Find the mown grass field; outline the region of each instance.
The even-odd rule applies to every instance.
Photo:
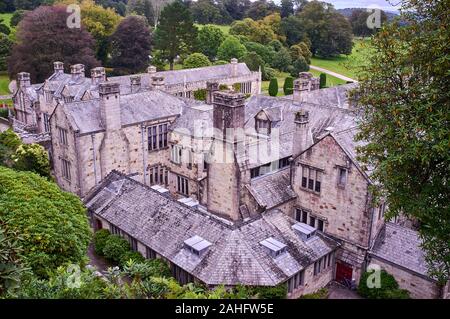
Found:
[[[8,75],[4,72],[0,72],[0,95],[6,95],[10,94],[10,92],[8,88],[9,82],[10,82],[9,79]]]
[[[345,55],[341,55],[337,57],[327,59],[315,57],[311,58],[311,64],[315,66],[324,68],[329,70],[343,75],[349,77],[356,79],[358,78],[358,66],[363,60],[368,58],[369,52],[367,45],[370,41],[367,39],[358,39],[354,41],[354,46],[351,54],[347,56]]]

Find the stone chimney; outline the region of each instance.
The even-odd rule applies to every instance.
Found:
[[[161,76],[155,75],[151,77],[151,86],[153,89],[162,90],[165,88],[165,80],[163,76]]]
[[[131,94],[139,91],[141,87],[141,77],[137,75],[134,75],[130,77]]]
[[[64,64],[65,63],[61,62],[58,61],[53,63],[54,69],[54,73],[56,73],[60,74],[64,73]]]
[[[312,73],[306,72],[300,72],[299,74],[299,78],[294,81],[293,96],[294,101],[302,101],[303,97],[303,93],[315,90],[318,90],[320,87],[320,79],[318,78],[313,77]]]
[[[17,74],[17,79],[18,87],[21,88],[29,87],[31,84],[30,73],[25,72],[21,72]]]
[[[100,107],[101,121],[106,131],[120,130],[121,126],[121,119],[120,96],[120,88],[119,83],[104,82],[99,84]]]
[[[97,85],[102,82],[105,82],[106,80],[106,75],[105,68],[103,67],[97,67],[92,69],[91,70],[91,80],[93,85]]]
[[[76,65],[71,65],[70,70],[71,68],[71,77],[73,81],[75,81],[85,76],[85,66],[82,64],[74,64]]]
[[[295,129],[292,148],[294,157],[301,153],[312,144],[312,135],[309,126],[309,112],[305,110],[301,110],[295,113]]]
[[[236,152],[242,152],[244,137],[245,99],[245,95],[240,93],[228,92],[219,92],[214,92],[213,109],[213,124],[215,131],[209,165],[207,175],[207,209],[211,212],[234,221],[242,218],[239,208],[242,203],[240,197],[242,184],[240,171],[236,158]]]
[[[207,82],[206,85],[206,103],[209,104],[213,104],[213,100],[214,100],[213,96],[215,92],[219,91],[219,84],[216,82]]]
[[[232,58],[230,62],[231,64],[232,77],[236,77],[237,75],[238,59],[234,58]]]

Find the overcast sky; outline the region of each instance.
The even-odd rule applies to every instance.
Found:
[[[375,5],[379,7],[384,10],[393,11],[399,8],[399,5],[395,6],[393,5],[398,4],[402,1],[400,0],[348,0],[321,0],[333,4],[335,8],[339,9],[346,8],[353,8],[358,7],[365,8],[370,7]]]

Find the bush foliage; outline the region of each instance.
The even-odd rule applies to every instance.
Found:
[[[405,290],[399,289],[399,285],[393,276],[384,270],[381,270],[380,275],[380,287],[368,287],[368,278],[373,274],[373,270],[372,272],[367,271],[362,274],[359,285],[357,290],[360,295],[366,298],[373,299],[405,299],[409,298],[409,293]]]

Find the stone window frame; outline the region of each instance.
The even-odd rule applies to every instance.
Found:
[[[188,178],[181,175],[175,174],[177,178],[176,179],[176,185],[177,193],[178,193],[185,196],[189,196],[189,180]]]
[[[271,125],[272,125],[270,120],[266,120],[255,118],[255,129],[258,134],[270,135],[271,131]]]
[[[321,257],[321,258],[314,262],[314,268],[313,275],[316,276],[323,272],[325,270],[330,268],[333,264],[333,262],[335,259],[334,251],[333,251],[329,253]]]
[[[68,133],[67,129],[66,129],[62,127],[58,126],[57,128],[58,130],[58,134],[59,140],[61,144],[61,145],[68,146]]]
[[[325,230],[325,227],[327,223],[327,220],[314,214],[310,209],[306,209],[302,207],[295,207],[294,215],[294,219],[299,222],[301,222],[309,225],[322,232],[326,231]],[[314,221],[314,225],[311,225],[311,220],[313,219]],[[323,227],[319,227],[321,222]]]
[[[68,181],[70,182],[71,180],[71,162],[68,160],[64,158],[61,158],[61,167],[62,177]]]
[[[288,293],[292,293],[293,292],[297,289],[305,284],[305,272],[303,268],[302,270],[298,272],[292,276],[287,280],[287,287]]]
[[[166,166],[157,164],[159,165],[153,165],[148,167],[149,183],[151,186],[154,185],[162,185],[167,186],[169,185],[169,181],[168,177],[170,169]]]
[[[300,188],[307,191],[315,194],[320,195],[322,190],[322,176],[325,174],[323,169],[318,168],[307,164],[299,163],[299,165],[301,168],[301,175]]]
[[[149,152],[156,151],[167,148],[169,144],[168,141],[169,122],[166,122],[157,124],[146,126],[147,132],[147,146]]]
[[[46,132],[50,132],[50,122],[49,120],[50,118],[48,113],[44,112],[43,114],[44,130]]]
[[[182,155],[182,148],[180,145],[174,144],[172,146],[171,144],[170,161],[173,163],[179,165],[181,165]]]
[[[341,188],[345,189],[346,185],[347,184],[350,171],[350,169],[349,168],[344,166],[336,165],[337,171],[337,185],[340,189]],[[342,177],[342,173],[343,171],[345,175],[343,176]],[[344,180],[341,179],[344,178]]]

